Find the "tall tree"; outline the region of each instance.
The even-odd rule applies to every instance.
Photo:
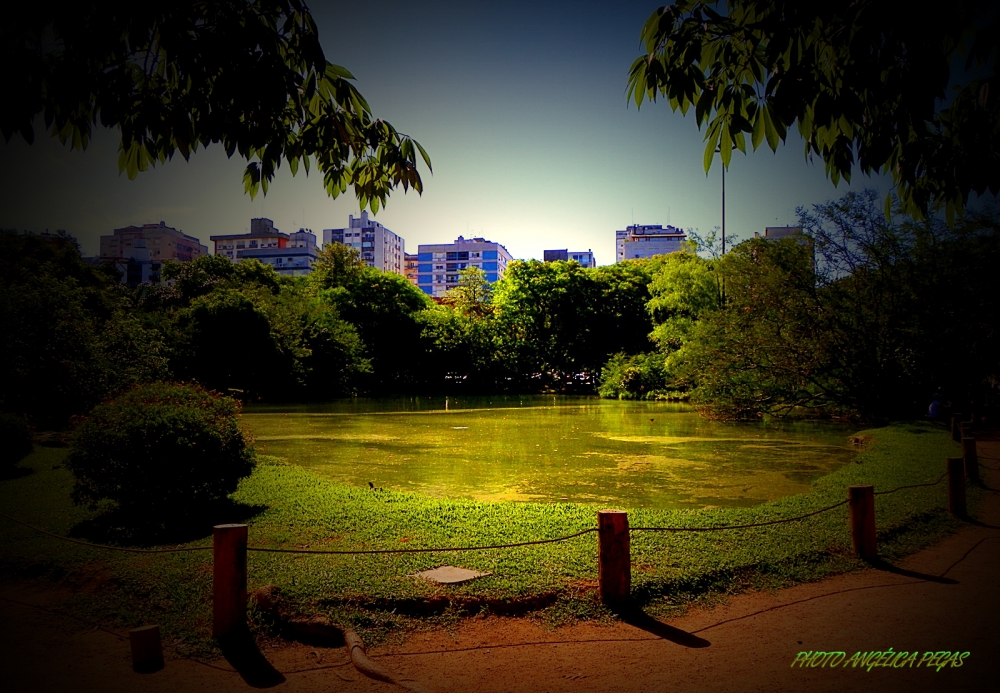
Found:
[[[456,309],[464,315],[481,318],[491,312],[492,285],[488,282],[485,271],[477,267],[471,266],[460,271],[458,285],[449,291],[448,298],[453,301]]]
[[[944,207],[950,218],[965,207],[970,192],[1000,194],[1000,85],[996,84],[1000,55],[1000,13],[990,0],[956,0],[931,11],[919,11],[903,0],[835,0],[807,3],[796,0],[727,0],[724,13],[713,8],[720,3],[697,0],[680,0],[653,12],[641,30],[646,53],[635,60],[629,73],[628,94],[637,104],[663,96],[673,109],[686,113],[693,106],[698,127],[706,124],[704,164],[707,173],[717,151],[727,168],[734,148],[746,153],[748,137],[754,150],[764,142],[774,151],[795,125],[804,140],[806,156],[821,156],[831,181],[850,180],[853,170],[892,175],[905,213],[919,215]],[[885,205],[888,217],[892,200],[888,196]]]
[[[33,142],[36,116],[42,115],[45,128],[73,148],[86,148],[94,125],[119,129],[121,136],[118,165],[130,178],[179,152],[186,160],[200,146],[220,143],[230,157],[236,154],[247,161],[243,184],[251,196],[266,188],[283,161],[293,173],[314,163],[322,173],[326,192],[334,198],[352,186],[362,206],[377,211],[395,186],[422,191],[417,155],[430,167],[430,158],[417,142],[374,117],[347,70],[326,60],[312,16],[303,0],[166,0],[149,4],[120,0],[98,3],[63,0],[40,0],[9,7],[0,28],[0,53],[4,66],[0,79],[0,131],[8,142],[16,133]]]

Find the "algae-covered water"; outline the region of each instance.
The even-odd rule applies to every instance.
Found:
[[[724,423],[705,420],[687,405],[544,396],[529,397],[360,399],[320,405],[246,407],[243,423],[254,433],[260,450],[308,468],[335,481],[445,497],[497,500],[583,503],[622,508],[746,507],[808,490],[810,481],[849,462],[854,455],[847,426],[830,422]]]

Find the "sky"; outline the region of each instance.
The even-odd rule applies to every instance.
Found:
[[[672,225],[705,233],[721,225],[721,164],[717,160],[707,176],[702,167],[703,142],[692,113],[685,117],[660,102],[637,107],[625,100],[629,65],[641,54],[640,27],[661,2],[412,2],[369,0],[363,3],[315,2],[310,4],[328,60],[350,69],[374,114],[420,142],[432,157],[433,175],[423,167],[424,194],[395,192],[375,218],[404,239],[407,252],[416,252],[418,244],[452,242],[458,235],[479,236],[504,244],[515,258],[541,258],[544,249],[593,250],[599,265],[614,262],[614,232],[633,223]],[[245,233],[252,217],[267,216],[282,231],[344,227],[360,210],[352,192],[333,201],[324,193],[321,176],[292,175],[283,166],[266,196],[252,200],[242,190],[243,160],[227,158],[219,145],[196,152],[187,163],[180,156],[131,180],[117,171],[118,132],[101,130],[85,151],[72,151],[54,138],[38,137],[32,146],[17,138],[0,146],[0,227],[36,231],[64,229],[79,238],[84,255],[97,255],[100,236],[120,227],[162,221],[211,245],[209,235]],[[884,195],[891,189],[889,180],[860,176],[835,188],[825,177],[822,160],[808,161],[796,134],[774,153],[765,147],[745,156],[736,151],[726,176],[726,235],[747,238],[767,226],[795,224],[797,207],[827,202],[852,189],[874,187]]]

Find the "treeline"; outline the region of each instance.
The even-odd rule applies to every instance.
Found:
[[[652,334],[658,348],[642,355],[614,357],[604,372],[600,389],[603,395],[630,397],[684,391],[709,414],[729,418],[751,418],[765,413],[782,414],[804,406],[872,421],[922,415],[934,394],[957,405],[982,407],[985,396],[1000,384],[1000,237],[1000,219],[995,210],[969,214],[951,227],[940,221],[888,221],[875,192],[849,193],[839,200],[798,212],[806,235],[778,240],[753,239],[739,244],[723,257],[707,259],[685,252],[668,257],[651,282],[649,310],[656,326]]]
[[[337,244],[326,247],[309,277],[281,277],[269,266],[253,261],[234,264],[222,257],[206,256],[189,263],[164,263],[163,284],[126,288],[113,266],[94,266],[82,261],[74,240],[7,233],[0,236],[0,284],[4,294],[0,350],[5,366],[0,389],[0,410],[26,415],[39,426],[57,426],[135,384],[161,380],[195,381],[206,387],[250,401],[324,400],[353,395],[520,392],[550,389],[592,391],[604,362],[615,352],[637,353],[651,347],[648,286],[659,260],[585,270],[575,263],[514,262],[503,281],[490,287],[481,271],[465,271],[460,287],[442,304],[437,304],[401,276],[368,268],[352,248]]]
[[[701,257],[693,247],[681,253],[587,270],[572,262],[513,261],[502,280],[490,286],[479,270],[464,270],[459,287],[439,305],[402,277],[368,268],[349,246],[328,245],[310,276],[290,279],[255,261],[237,263],[213,256],[163,267],[164,284],[125,288],[114,269],[83,263],[73,241],[3,233],[0,240],[2,411],[28,415],[37,425],[57,425],[137,383],[161,380],[191,381],[246,400],[323,400],[354,395],[522,392],[593,392],[620,398],[690,398],[712,416],[744,418],[810,406],[873,420],[918,414],[936,391],[953,400],[973,398],[1000,374],[997,326],[1000,273],[997,214],[971,214],[951,228],[936,221],[887,221],[872,192],[799,211],[807,236],[779,241],[748,240],[721,257]]]

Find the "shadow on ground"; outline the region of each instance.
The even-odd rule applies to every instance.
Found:
[[[874,558],[866,561],[867,564],[874,569],[906,577],[918,579],[936,583],[954,585],[960,583],[953,579],[898,567],[881,558]]]
[[[261,652],[252,635],[247,630],[217,639],[224,658],[232,665],[247,684],[255,688],[270,688],[285,682],[285,677],[277,670],[272,665]]]
[[[235,502],[230,499],[224,499],[201,507],[178,509],[171,511],[147,511],[118,508],[106,511],[93,518],[79,522],[69,532],[69,536],[99,543],[141,547],[166,544],[180,544],[211,536],[213,526],[218,524],[245,523],[268,508],[263,505],[253,505]]]
[[[8,480],[17,479],[34,473],[34,469],[18,466],[10,467],[0,469],[0,480]]]
[[[617,616],[627,624],[645,631],[656,636],[687,648],[703,648],[711,646],[711,642],[698,636],[655,619],[636,605],[625,605],[614,610]]]

